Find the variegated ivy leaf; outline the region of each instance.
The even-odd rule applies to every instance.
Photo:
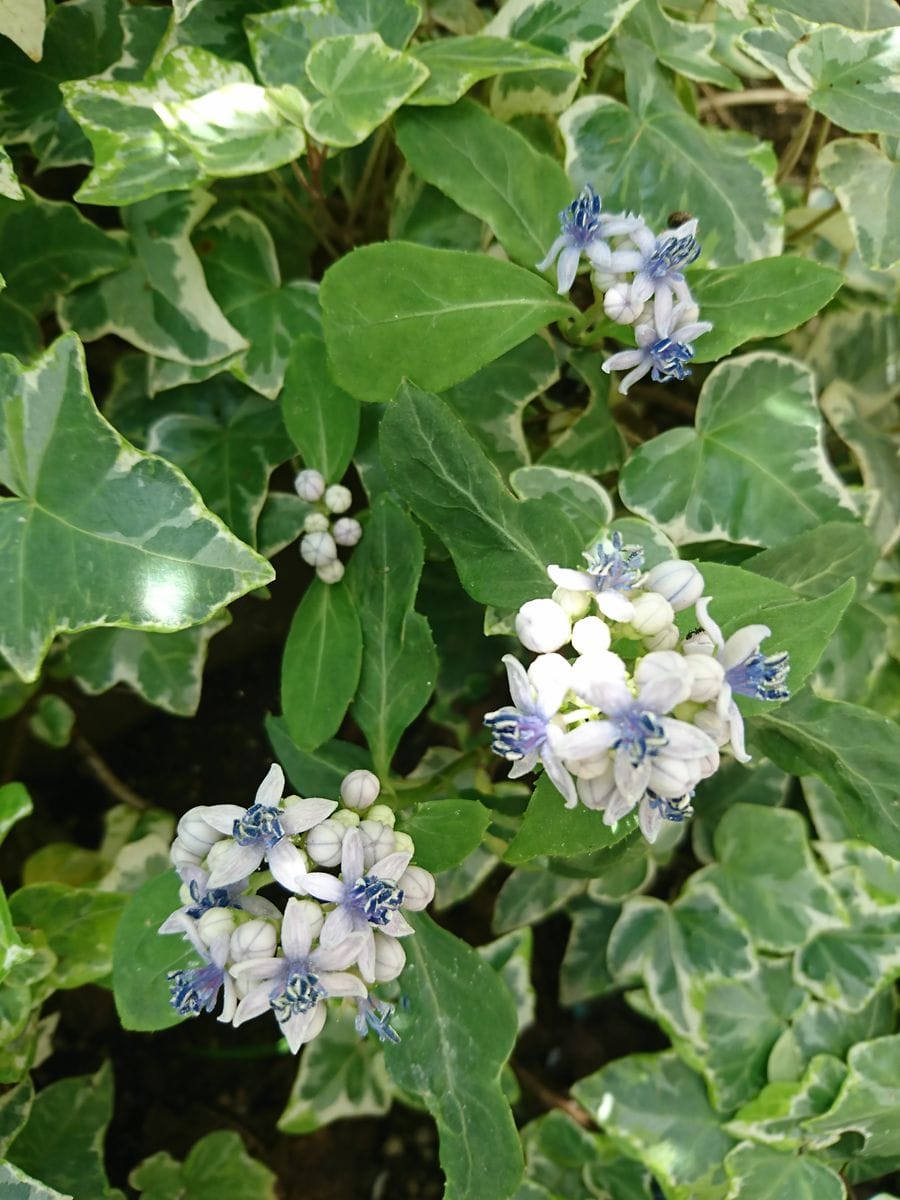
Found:
[[[780,254],[782,246],[781,204],[774,186],[775,161],[770,147],[747,134],[703,127],[685,111],[660,72],[649,48],[631,38],[618,40],[626,67],[627,106],[605,95],[582,97],[559,120],[566,146],[566,168],[576,188],[592,182],[608,210],[626,209],[640,212],[651,225],[662,229],[673,206],[697,216],[706,266],[727,266]]]
[[[616,985],[606,961],[606,950],[610,935],[621,911],[618,905],[599,903],[585,897],[575,900],[568,910],[572,922],[569,937],[560,970],[560,1003],[567,1005],[573,1005],[613,991]]]
[[[735,762],[723,763],[719,770],[698,785],[696,809],[690,828],[693,852],[700,862],[709,863],[714,859],[713,838],[718,825],[734,803],[778,807],[784,805],[791,778],[771,763],[765,762],[749,766]]]
[[[814,28],[815,19],[808,20],[795,15],[790,11],[780,11],[776,14],[770,14],[766,26],[761,28],[754,25],[742,32],[738,44],[744,52],[778,78],[784,87],[798,95],[804,96],[808,90],[804,82],[789,65],[788,56],[794,45]]]
[[[806,356],[824,391],[833,381],[840,380],[853,386],[857,393],[864,395],[874,410],[892,399],[896,391],[896,380],[900,371],[900,317],[894,312],[872,305],[855,305],[846,310],[825,314],[820,318],[815,336],[810,344]]]
[[[526,928],[515,930],[491,942],[478,947],[478,952],[498,973],[510,992],[515,1005],[519,1034],[531,1025],[535,1016],[535,990],[530,978],[532,955],[532,929]]]
[[[806,103],[849,132],[900,134],[900,109],[897,104],[897,74],[900,69],[900,30],[896,27],[868,32],[859,32],[828,24],[813,29],[789,51],[787,58],[790,69],[805,86]]]
[[[180,1200],[189,1197],[193,1200],[211,1200],[212,1194],[227,1195],[236,1200],[275,1200],[277,1181],[272,1171],[247,1153],[240,1135],[230,1130],[220,1130],[206,1135],[194,1144],[183,1163],[177,1162],[164,1150],[145,1158],[129,1175],[128,1183],[149,1200]]]
[[[539,499],[547,495],[556,496],[562,508],[582,535],[584,547],[593,547],[613,518],[613,503],[607,491],[590,476],[553,466],[537,465],[518,468],[510,477],[510,484],[519,499]]]
[[[44,0],[0,0],[0,34],[12,40],[27,56],[37,63],[41,59],[46,17]]]
[[[841,1177],[823,1163],[808,1155],[794,1156],[769,1147],[743,1142],[727,1155],[725,1165],[730,1183],[727,1200],[781,1200],[785,1197],[795,1200],[844,1200],[847,1194]]]
[[[498,79],[493,89],[492,108],[503,116],[533,112],[558,112],[566,108],[575,94],[586,58],[609,38],[638,0],[563,0],[550,4],[537,0],[509,0],[482,32],[487,35],[516,39],[569,58],[578,69],[576,76],[556,70],[512,75]]]
[[[518,868],[506,879],[497,896],[492,925],[496,933],[505,933],[518,928],[534,924],[562,908],[571,900],[585,891],[586,883],[584,879],[556,874],[546,869]]]
[[[199,496],[176,469],[161,460],[133,450],[97,412],[89,392],[82,350],[74,335],[60,338],[31,370],[9,357],[0,359],[4,401],[0,431],[0,478],[14,496],[0,500],[0,569],[5,580],[1,590],[0,650],[25,680],[34,679],[55,633],[109,625],[160,631],[183,629],[204,621],[236,597],[269,581],[274,575],[267,563],[241,542],[201,505]]]
[[[888,269],[900,260],[900,233],[894,216],[900,207],[900,163],[884,154],[868,142],[858,139],[839,139],[825,146],[817,161],[817,169],[827,187],[837,195],[852,227],[863,263],[874,269]]]
[[[62,299],[58,309],[61,322],[89,342],[112,332],[148,352],[183,363],[210,364],[247,348],[246,340],[230,325],[210,294],[199,260],[190,243],[190,232],[215,201],[206,192],[172,193],[155,197],[123,209],[122,216],[133,257],[128,266]]]
[[[896,1086],[900,1073],[900,1034],[857,1044],[850,1050],[848,1058],[848,1075],[834,1104],[828,1113],[804,1121],[804,1128],[814,1145],[827,1146],[848,1130],[857,1131],[865,1140],[863,1151],[866,1157],[897,1157],[897,1130],[900,1119],[900,1095]]]
[[[828,1054],[820,1054],[811,1060],[802,1078],[795,1081],[778,1081],[769,1083],[727,1123],[726,1129],[734,1136],[787,1151],[801,1149],[806,1139],[801,1127],[802,1120],[825,1112],[831,1108],[848,1069],[840,1059]]]
[[[900,25],[900,13],[892,0],[867,0],[861,5],[848,5],[842,0],[766,0],[765,9],[779,13],[786,12],[806,20],[843,26],[851,29],[868,30],[887,28]]]
[[[695,420],[696,429],[680,428],[661,434],[638,448],[622,470],[619,489],[628,508],[657,522],[678,543],[722,539],[765,546],[777,544],[824,521],[852,519],[856,512],[825,454],[822,423],[815,396],[813,374],[800,363],[780,355],[761,352],[727,360],[712,371],[702,389]]]
[[[15,173],[12,161],[7,151],[0,147],[0,196],[6,197],[13,200],[24,200],[24,194]]]
[[[551,71],[558,75],[576,77],[578,70],[576,64],[565,57],[524,41],[479,34],[454,38],[439,38],[413,48],[411,54],[428,68],[430,75],[408,101],[413,105],[451,105],[480,80],[522,72]]]
[[[622,32],[627,36],[637,38],[652,47],[658,60],[679,74],[698,81],[712,83],[719,87],[735,90],[742,86],[740,78],[717,60],[713,53],[716,31],[714,22],[696,23],[674,19],[665,13],[658,0],[642,0],[624,21]]]

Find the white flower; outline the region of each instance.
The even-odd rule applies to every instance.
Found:
[[[600,617],[589,616],[577,621],[572,628],[572,646],[580,654],[600,653],[608,650],[611,642],[611,634],[608,626]]]
[[[704,586],[703,576],[693,563],[685,560],[667,560],[656,565],[648,572],[644,584],[646,588],[663,596],[668,600],[674,611],[678,612],[695,604],[702,594]]]
[[[604,311],[609,318],[617,323],[630,325],[635,323],[643,313],[644,303],[635,299],[629,286],[617,283],[609,287],[604,296],[603,305]]]
[[[308,502],[313,503],[321,499],[325,491],[325,480],[321,473],[313,469],[306,469],[300,471],[295,478],[294,483],[295,490],[300,498]]]
[[[518,611],[515,620],[516,633],[523,645],[536,653],[547,653],[556,651],[569,642],[571,631],[571,623],[567,612],[552,599],[534,599],[523,604]]]
[[[643,549],[638,546],[625,546],[617,530],[609,540],[598,544],[594,553],[585,555],[588,565],[587,570],[574,570],[553,565],[548,566],[549,577],[560,586],[571,590],[591,592],[600,611],[610,621],[629,622],[633,609],[631,601],[625,594],[638,587],[642,579]]]
[[[674,618],[673,608],[663,596],[655,592],[649,591],[639,595],[632,600],[633,610],[629,623],[638,635],[642,637],[654,636],[672,625]]]
[[[617,352],[602,364],[602,370],[607,373],[624,370],[628,372],[619,384],[619,393],[625,395],[633,384],[649,373],[654,382],[667,382],[673,379],[681,380],[690,374],[687,364],[694,355],[693,340],[712,329],[712,323],[696,321],[696,307],[692,303],[675,305],[667,311],[664,304],[657,303],[652,321],[635,325],[635,337],[638,349]],[[660,292],[657,298],[671,295]]]

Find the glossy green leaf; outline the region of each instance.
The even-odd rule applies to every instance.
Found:
[[[107,1062],[93,1076],[79,1076],[62,1079],[48,1085],[35,1096],[27,1122],[13,1142],[8,1152],[10,1161],[28,1174],[39,1178],[50,1186],[77,1197],[107,1197],[109,1185],[103,1161],[103,1141],[113,1110],[113,1076]],[[47,1154],[52,1145],[53,1153]]]
[[[727,1129],[734,1136],[787,1151],[800,1149],[806,1140],[800,1124],[803,1119],[820,1114],[830,1108],[847,1073],[846,1065],[834,1056],[823,1054],[813,1058],[802,1078],[795,1081],[777,1081],[769,1083],[728,1122]]]
[[[896,102],[896,80],[900,62],[900,48],[895,29],[858,32],[827,24],[811,30],[787,55],[790,68],[809,90],[805,98],[807,105],[826,116],[841,128],[852,132],[900,134],[900,114]]]
[[[0,1096],[0,1156],[5,1156],[9,1144],[25,1123],[34,1099],[35,1089],[29,1076],[16,1086]]]
[[[569,937],[560,970],[560,1003],[572,1005],[609,993],[616,986],[606,960],[608,940],[620,913],[620,906],[592,901],[586,898],[575,901],[568,911],[572,921]]]
[[[51,747],[59,749],[67,745],[70,739],[75,720],[75,714],[72,708],[62,697],[52,694],[46,694],[40,697],[29,720],[29,730],[33,736]]]
[[[889,158],[869,143],[859,139],[836,139],[824,148],[817,161],[817,168],[826,186],[838,196],[854,231],[861,258],[866,265],[875,269],[887,269],[900,260],[900,234],[892,217],[900,204],[900,163]]]
[[[809,1156],[796,1156],[768,1147],[743,1142],[729,1153],[725,1161],[726,1171],[730,1181],[729,1200],[781,1200],[784,1196],[794,1200],[844,1200],[847,1194],[841,1177],[824,1164]]]
[[[338,482],[343,476],[355,451],[359,430],[359,401],[333,381],[324,344],[321,338],[311,333],[294,338],[290,353],[280,403],[285,425],[306,466],[319,471],[328,482]]]
[[[820,700],[806,690],[778,709],[753,717],[752,724],[754,742],[774,761],[789,773],[817,775],[833,790],[849,827],[856,836],[868,841],[893,857],[900,858],[900,817],[896,803],[896,728],[889,720],[863,708],[837,701]]]
[[[849,519],[854,511],[824,452],[822,426],[811,373],[797,362],[778,355],[760,352],[727,361],[714,369],[706,380],[698,404],[695,429],[680,427],[657,436],[637,449],[623,469],[619,486],[626,506],[660,525],[677,543],[723,539],[770,547],[827,520]]]
[[[714,51],[716,29],[713,22],[695,23],[670,17],[656,0],[642,0],[624,21],[623,34],[642,41],[652,48],[658,61],[663,63],[677,73],[698,81],[712,83],[725,89],[740,89],[741,79],[717,60]]]
[[[713,837],[720,821],[735,803],[777,807],[785,803],[791,778],[773,764],[766,761],[750,766],[735,762],[723,763],[714,775],[702,781],[697,790],[695,813],[690,829],[694,854],[703,863],[708,863],[714,859]]]
[[[23,370],[13,358],[0,360],[5,396],[0,442],[0,475],[15,496],[1,501],[3,571],[9,581],[3,590],[3,653],[24,679],[35,679],[54,634],[103,624],[166,631],[201,623],[233,598],[272,579],[271,567],[235,538],[199,502],[199,497],[178,472],[160,460],[134,451],[99,415],[89,394],[82,351],[76,337],[60,338],[32,370]],[[57,575],[59,562],[80,563],[91,575]],[[92,487],[84,492],[68,469],[75,459],[80,477],[91,479]],[[70,595],[60,589],[67,578]]]
[[[3,1195],[10,1200],[73,1200],[72,1196],[64,1196],[56,1190],[46,1186],[4,1159],[0,1163],[0,1186],[3,1190]]]
[[[536,1001],[535,990],[531,980],[531,971],[533,940],[531,929],[526,928],[511,932],[478,947],[478,953],[498,974],[507,988],[515,1005],[517,1017],[517,1026],[520,1033],[534,1022]]]
[[[17,201],[22,201],[25,197],[15,172],[13,164],[6,150],[0,147],[0,196]]]
[[[432,872],[445,871],[460,864],[479,845],[491,819],[489,811],[476,801],[468,799],[437,799],[417,804],[409,816],[401,817],[398,827],[412,838],[415,844],[415,863]]]
[[[398,146],[417,175],[438,187],[465,210],[484,220],[512,259],[530,268],[543,258],[558,232],[558,212],[571,201],[571,187],[561,166],[553,159],[537,150],[526,138],[473,102],[463,100],[452,107],[426,111],[407,109],[396,118]]]
[[[321,289],[326,341],[336,381],[361,400],[390,400],[404,377],[423,388],[439,391],[466,378],[550,322],[571,314],[571,305],[557,297],[548,283],[515,265],[488,257],[397,242],[363,247],[344,257],[326,272]]]
[[[496,470],[475,441],[440,400],[411,388],[405,388],[387,411],[381,425],[381,458],[395,488],[410,503],[415,513],[445,541],[466,591],[478,601],[510,609],[553,589],[545,570],[548,563],[575,561],[581,549],[579,533],[558,506],[547,501],[516,501],[504,486]]]
[[[498,894],[494,910],[492,925],[495,932],[501,933],[536,924],[548,916],[566,907],[571,901],[585,892],[586,884],[584,879],[568,875],[557,874],[540,866],[518,868],[505,880]]]
[[[662,79],[649,49],[632,39],[618,41],[628,65],[626,79],[630,107],[604,95],[586,96],[574,104],[559,121],[566,145],[566,168],[576,188],[591,181],[611,211],[625,209],[640,212],[651,225],[662,229],[672,208],[687,210],[698,218],[705,260],[709,266],[725,267],[778,254],[781,249],[781,207],[774,188],[774,159],[768,146],[749,135],[700,125],[683,109]]]
[[[546,70],[575,77],[577,70],[576,65],[564,57],[527,42],[508,38],[479,34],[452,38],[440,38],[415,47],[412,55],[429,69],[429,76],[410,98],[408,104],[420,106],[451,105],[476,83],[487,78],[521,72]]]
[[[713,322],[713,329],[697,341],[694,362],[714,362],[750,339],[776,336],[794,329],[812,317],[832,299],[844,282],[843,272],[806,259],[786,255],[709,271],[693,271],[689,277],[691,291],[701,311],[702,319]]]
[[[878,557],[878,549],[868,532],[858,524],[828,522],[812,530],[807,531],[777,546],[754,555],[743,564],[744,569],[779,581],[800,594],[813,597],[826,595],[850,578],[856,580],[856,595],[862,595]]]
[[[400,737],[427,704],[436,684],[438,664],[434,643],[427,620],[413,609],[424,559],[424,545],[417,524],[386,495],[375,500],[363,539],[353,555],[346,579],[354,597],[362,631],[362,662],[352,715],[366,737],[378,775],[386,776]]]
[[[514,864],[523,863],[542,855],[568,857],[611,846],[620,841],[637,828],[637,816],[631,813],[612,827],[605,825],[600,814],[581,806],[571,809],[566,809],[564,799],[546,775],[542,775],[535,788],[519,831],[507,849],[504,860]]]
[[[293,542],[297,541],[303,532],[305,520],[312,507],[293,492],[270,491],[258,519],[257,534],[258,551],[265,557],[270,559]]]
[[[129,1175],[129,1184],[140,1192],[142,1200],[219,1200],[223,1195],[233,1200],[276,1200],[276,1178],[270,1170],[247,1153],[240,1135],[230,1130],[220,1130],[206,1135],[192,1147],[183,1163],[179,1163],[163,1150],[142,1161]]]
[[[23,784],[16,782],[11,782],[0,785],[0,843],[4,840],[10,829],[20,820],[30,815],[33,810],[33,805],[27,790]]]
[[[74,988],[89,982],[106,981],[111,968],[113,937],[127,898],[123,895],[86,888],[76,888],[56,883],[38,883],[21,888],[10,897],[10,911],[15,924],[26,929],[40,929],[58,960],[53,975],[55,987],[65,989]]]
[[[363,141],[397,109],[428,76],[428,69],[414,58],[388,46],[376,32],[325,38],[315,44],[307,57],[305,66],[307,77],[324,98],[312,105],[305,117],[306,127],[312,137],[325,145],[341,147],[354,146]]]
[[[363,748],[354,744],[330,740],[311,751],[304,750],[292,740],[284,719],[279,717],[267,717],[266,730],[276,755],[295,789],[302,795],[339,799],[341,779],[352,770],[371,768],[371,759]]]
[[[540,499],[545,496],[555,496],[571,521],[578,529],[585,547],[595,544],[613,517],[613,503],[607,491],[590,476],[561,468],[541,465],[518,468],[510,477],[511,486],[520,499]]]
[[[355,693],[360,674],[362,647],[360,620],[352,595],[345,582],[329,585],[317,579],[307,589],[293,619],[282,658],[281,695],[284,718],[292,739],[301,749],[314,750],[337,732]]]
[[[897,1149],[896,1131],[900,1110],[896,1085],[900,1063],[900,1034],[857,1044],[850,1051],[848,1057],[848,1074],[835,1103],[829,1112],[805,1121],[804,1128],[818,1144],[826,1145],[846,1130],[854,1130],[865,1139],[864,1151],[867,1156],[896,1155]]]
[[[446,1178],[445,1200],[462,1200],[484,1190],[484,1180],[489,1178],[492,1198],[503,1200],[515,1191],[523,1171],[521,1149],[511,1112],[500,1087],[499,1075],[516,1039],[515,1006],[504,984],[477,952],[439,927],[426,914],[412,914],[416,935],[406,941],[407,963],[400,984],[409,1001],[408,1013],[398,1012],[393,1019],[401,1036],[400,1045],[386,1045],[385,1056],[393,1081],[422,1100],[437,1122],[440,1139],[440,1162]]]

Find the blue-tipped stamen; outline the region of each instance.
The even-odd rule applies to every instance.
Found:
[[[585,248],[598,236],[600,226],[601,200],[590,184],[586,184],[579,196],[559,214],[561,229],[574,245]]]
[[[664,798],[649,789],[646,794],[650,807],[658,811],[664,820],[679,823],[693,816],[694,811],[691,802],[694,793],[690,792],[677,799]]]
[[[789,671],[789,655],[786,651],[765,657],[758,650],[743,662],[736,665],[726,672],[726,679],[733,691],[746,696],[769,701],[776,701],[788,699],[790,695],[786,682]]]
[[[653,757],[667,744],[668,740],[656,714],[640,707],[638,703],[634,703],[615,715],[614,722],[617,734],[613,747],[626,753],[632,765],[636,767],[647,757]]]
[[[685,365],[693,358],[694,348],[665,336],[651,344],[648,351],[652,362],[651,378],[655,382],[667,382],[672,379],[682,380],[692,373]]]
[[[280,811],[274,807],[256,804],[250,807],[242,818],[235,820],[233,828],[233,838],[238,845],[245,846],[260,842],[271,847],[285,835],[280,820]]]
[[[669,237],[658,240],[656,249],[647,261],[645,268],[648,275],[655,280],[667,277],[681,278],[680,269],[691,264],[698,258],[701,251],[700,245],[691,234],[679,238]]]
[[[377,926],[384,926],[388,924],[394,912],[400,908],[404,899],[404,890],[373,875],[367,875],[358,880],[351,889],[349,895],[349,903],[357,912],[361,913],[370,924]]]
[[[289,974],[283,988],[270,996],[270,1004],[279,1022],[283,1024],[293,1017],[311,1011],[319,1001],[327,996],[326,991],[320,984],[317,976],[311,972],[300,970],[292,970]]]
[[[595,591],[626,591],[637,587],[641,578],[645,551],[639,546],[623,546],[621,534],[615,530],[610,541],[598,544],[593,556],[587,556],[589,574],[595,578]]]

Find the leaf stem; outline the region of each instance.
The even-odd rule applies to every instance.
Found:
[[[548,1087],[513,1057],[509,1063],[522,1084],[538,1098],[548,1109],[557,1108],[564,1112],[581,1127],[590,1130],[597,1130],[596,1124],[577,1102],[568,1097],[560,1095]]]
[[[824,146],[831,128],[831,121],[823,115],[817,134],[809,169],[804,190],[804,202],[809,199],[816,170],[818,158]]]
[[[837,202],[820,212],[810,221],[787,234],[785,240],[787,242],[794,242],[799,240],[807,234],[811,232],[831,217],[840,211],[841,207],[839,203]]]
[[[813,109],[808,107],[798,127],[783,153],[780,160],[776,176],[776,183],[780,183],[789,176],[799,161],[810,135],[816,115]]]
[[[783,88],[765,87],[736,92],[708,92],[704,99],[700,100],[697,105],[699,114],[719,108],[728,108],[749,105],[761,105],[779,102],[796,103],[804,103],[804,99]]]
[[[102,786],[118,801],[141,811],[145,811],[151,808],[151,804],[118,777],[90,743],[81,735],[76,735],[73,739],[73,746],[82,759],[86,768]]]

